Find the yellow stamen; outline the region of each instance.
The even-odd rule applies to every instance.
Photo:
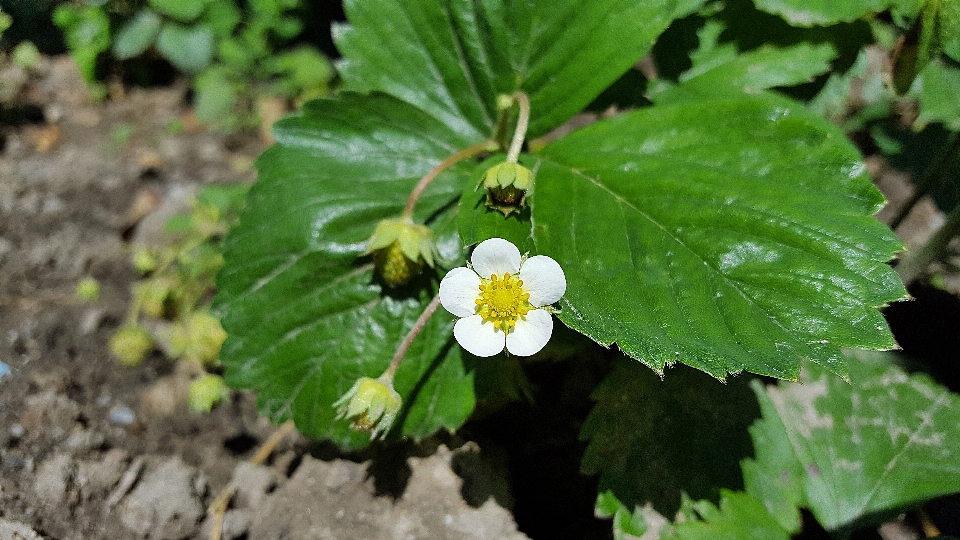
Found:
[[[511,274],[507,272],[502,277],[492,273],[489,280],[481,278],[482,282],[479,286],[479,295],[476,300],[477,312],[485,322],[490,321],[493,325],[494,331],[510,332],[515,328],[517,319],[526,315],[533,307],[529,302],[530,294],[525,292],[523,288],[523,281],[519,279],[519,274]]]

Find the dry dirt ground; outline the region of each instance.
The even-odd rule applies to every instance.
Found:
[[[513,519],[501,461],[491,459],[476,444],[448,439],[407,447],[388,459],[374,453],[342,459],[333,449],[311,444],[295,435],[285,439],[264,466],[246,463],[276,428],[256,415],[252,395],[240,393],[208,415],[187,411],[183,395],[187,377],[157,351],[137,368],[119,368],[107,350],[107,340],[124,319],[134,274],[126,238],[149,235],[136,212],[137,200],[155,200],[162,207],[205,184],[254,180],[251,164],[263,146],[254,139],[189,128],[184,87],[128,91],[102,103],[91,102],[69,58],[46,59],[20,92],[7,123],[0,126],[0,360],[11,368],[0,381],[0,539],[170,539],[209,538],[211,525],[206,508],[231,480],[237,488],[224,522],[223,538],[424,539],[521,539]],[[74,293],[77,282],[88,275],[100,282],[99,300],[82,303]],[[169,128],[187,124],[184,131]]]

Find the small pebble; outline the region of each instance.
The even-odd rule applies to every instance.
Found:
[[[10,428],[9,434],[14,438],[18,438],[22,437],[25,432],[25,427],[21,424],[17,423]]]
[[[135,420],[135,414],[129,407],[122,405],[114,405],[109,412],[109,420],[114,423],[126,426],[133,424]]]

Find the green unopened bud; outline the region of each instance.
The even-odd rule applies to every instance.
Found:
[[[350,390],[332,405],[338,409],[337,419],[347,418],[351,420],[353,429],[371,432],[371,440],[381,437],[388,431],[395,419],[402,405],[402,400],[399,394],[394,390],[391,377],[382,376],[377,379],[363,377],[357,380]]]
[[[160,277],[154,277],[137,283],[134,288],[134,296],[135,300],[145,314],[155,318],[162,318],[167,311],[167,304],[175,285],[171,279]]]
[[[111,351],[121,364],[128,367],[137,365],[142,362],[154,347],[154,340],[151,334],[141,327],[136,325],[127,325],[119,329],[110,339],[108,344]]]
[[[207,374],[191,381],[189,389],[189,406],[192,410],[200,412],[209,412],[213,406],[229,397],[229,390],[221,376],[211,374]]]
[[[142,248],[138,248],[134,250],[132,258],[134,268],[141,274],[147,274],[155,270],[158,266],[158,261],[156,255],[150,250]]]
[[[489,168],[484,175],[482,183],[487,193],[486,205],[501,212],[506,216],[515,211],[519,211],[525,204],[526,194],[532,184],[532,171],[517,163],[505,162]]]
[[[189,314],[182,320],[174,324],[170,332],[170,352],[172,356],[198,362],[205,365],[211,365],[217,363],[221,346],[226,338],[226,334],[217,318],[206,312],[198,311]]]
[[[427,226],[416,224],[407,218],[384,219],[378,225],[373,235],[368,239],[367,252],[372,254],[375,267],[378,273],[387,285],[394,287],[406,284],[422,271],[425,265],[434,266],[437,255],[437,249],[432,231]]]
[[[99,282],[95,279],[91,277],[85,277],[78,282],[76,286],[75,293],[77,298],[82,301],[91,302],[95,301],[99,298],[100,286]]]

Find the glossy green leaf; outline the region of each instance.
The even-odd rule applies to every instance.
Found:
[[[189,22],[193,21],[199,17],[208,3],[208,0],[148,0],[148,4],[157,11],[182,22]]]
[[[762,502],[745,493],[724,490],[718,507],[707,501],[699,501],[692,504],[697,519],[675,524],[672,532],[662,535],[661,540],[788,540],[790,536],[789,532],[783,529],[767,512]]]
[[[278,143],[258,159],[259,182],[253,186],[240,224],[225,240],[225,267],[218,279],[217,307],[229,336],[221,353],[228,385],[259,390],[259,409],[276,422],[293,417],[302,432],[312,437],[329,438],[344,446],[362,446],[369,436],[352,432],[344,421],[334,423],[333,402],[361,376],[378,377],[433,293],[421,289],[383,290],[375,279],[364,246],[379,220],[399,215],[409,193],[420,177],[466,142],[459,135],[416,108],[384,95],[360,96],[346,94],[337,100],[316,100],[305,105],[301,115],[281,120],[274,128]],[[453,318],[440,309],[412,345],[397,374],[395,384],[405,403],[397,422],[402,433],[419,439],[443,427],[454,429],[466,419],[474,404],[471,376],[465,372],[460,350],[452,339]],[[415,217],[434,228],[443,259],[463,263],[453,212],[470,164],[465,164],[439,176],[420,199]],[[427,275],[419,285],[435,290],[435,278]]]
[[[145,51],[155,40],[159,32],[161,24],[161,19],[156,13],[148,9],[143,9],[125,23],[118,33],[113,43],[113,54],[119,59],[126,59],[135,57]]]
[[[616,343],[623,352],[659,372],[678,361],[720,377],[744,370],[788,379],[797,377],[803,357],[810,359],[841,375],[847,373],[840,347],[886,349],[895,343],[877,307],[906,295],[895,273],[885,264],[901,246],[890,230],[872,217],[884,200],[867,177],[858,153],[836,128],[790,101],[765,96],[757,99],[703,101],[638,111],[593,124],[550,144],[541,151],[532,214],[537,251],[557,259],[567,275],[567,290],[559,318],[604,346]]]
[[[682,491],[696,498],[718,499],[720,488],[738,488],[742,483],[738,463],[752,452],[747,427],[760,415],[755,399],[745,381],[736,379],[724,384],[701,372],[682,366],[667,372],[663,379],[638,363],[623,359],[593,393],[593,397],[597,402],[583,426],[581,437],[590,441],[583,456],[582,471],[587,474],[600,474],[600,492],[609,490],[629,508],[650,502],[660,514],[674,515],[679,507]]]
[[[904,0],[819,0],[815,1],[805,0],[754,0],[757,7],[762,10],[781,16],[792,25],[804,27],[818,25],[828,25],[840,22],[849,22],[860,18],[872,13],[879,13],[892,6],[902,4]]]
[[[214,37],[210,29],[204,26],[185,26],[174,23],[167,23],[162,26],[157,37],[156,46],[163,57],[176,67],[188,73],[198,73],[208,66],[213,55]]]
[[[896,512],[937,496],[960,491],[960,398],[921,374],[910,375],[881,361],[850,361],[850,383],[838,380],[815,365],[804,371],[800,384],[783,382],[766,387],[753,384],[764,416],[751,430],[759,451],[756,459],[744,462],[748,492],[777,503],[767,507],[787,526],[797,527],[786,507],[793,504],[808,507],[827,530],[848,530],[864,518],[877,525],[884,513]]]
[[[344,58],[339,68],[346,88],[359,91],[381,90],[419,107],[457,131],[478,141],[492,135],[497,120],[496,95],[509,94],[519,89],[529,94],[534,114],[529,133],[531,137],[542,135],[580,111],[649,50],[657,36],[668,26],[677,7],[675,0],[634,1],[630,0],[539,0],[532,2],[508,2],[501,0],[480,3],[461,0],[426,0],[415,2],[397,2],[393,0],[348,0],[344,6],[351,25],[336,28],[336,43]]]
[[[926,66],[915,83],[917,87],[911,89],[911,93],[919,95],[920,107],[920,114],[917,120],[920,126],[933,122],[942,122],[949,130],[960,131],[960,89],[960,69],[950,66],[939,60],[935,60]]]

